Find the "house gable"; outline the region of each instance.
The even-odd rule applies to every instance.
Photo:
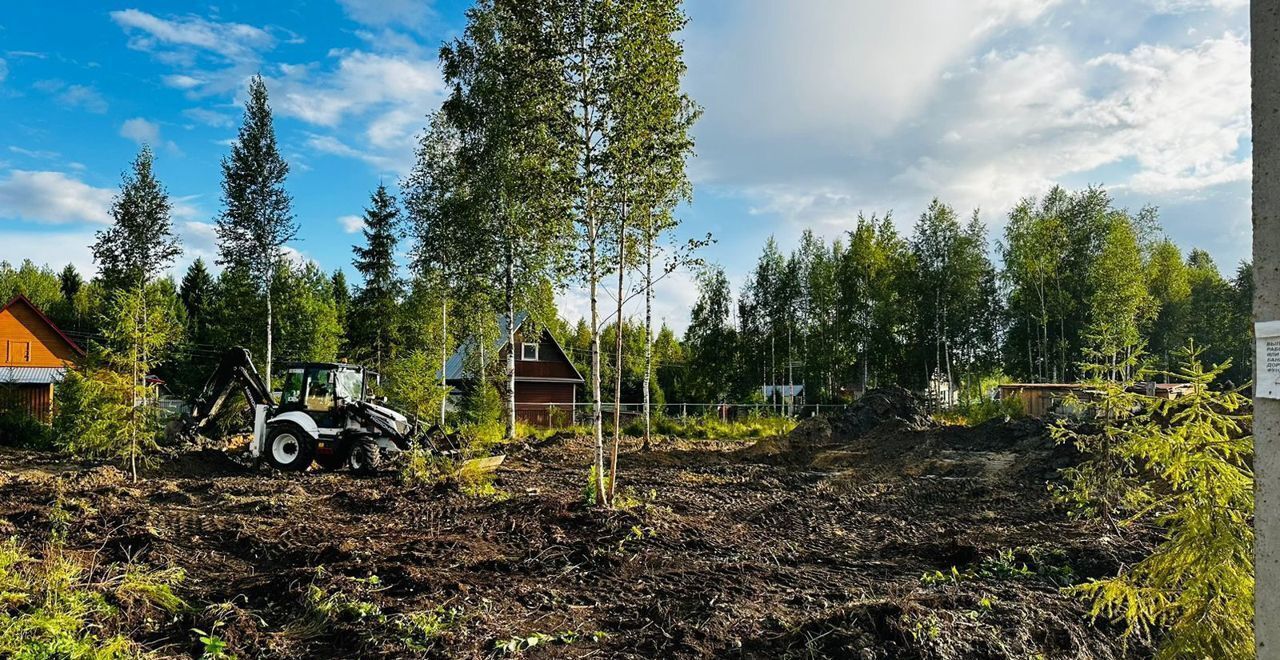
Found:
[[[19,294],[0,309],[0,366],[13,367],[63,367],[84,355],[84,351],[66,335],[26,297]]]

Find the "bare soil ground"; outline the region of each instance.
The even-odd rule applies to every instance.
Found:
[[[1148,656],[1145,645],[1123,641],[1118,627],[1090,620],[1082,604],[1059,588],[1070,582],[1111,574],[1142,550],[1098,528],[1070,520],[1050,503],[1045,480],[1073,456],[1049,442],[1035,422],[992,424],[976,429],[940,428],[895,419],[868,429],[807,422],[788,438],[742,443],[662,439],[650,453],[626,447],[621,462],[622,483],[637,505],[608,513],[584,505],[590,449],[584,440],[569,438],[511,448],[498,482],[507,499],[479,499],[446,489],[402,486],[393,474],[361,478],[348,473],[277,474],[241,465],[217,450],[189,451],[155,466],[138,485],[112,466],[70,463],[31,453],[0,453],[0,532],[36,543],[47,537],[54,500],[73,513],[67,545],[97,552],[101,561],[135,560],[187,570],[180,592],[194,606],[192,612],[135,633],[135,639],[164,655],[198,654],[193,628],[217,628],[239,657],[491,657],[507,640],[536,638],[526,657],[1120,658]]]

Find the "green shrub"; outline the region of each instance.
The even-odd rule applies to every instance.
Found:
[[[24,411],[9,410],[0,412],[0,445],[38,449],[49,449],[52,445],[52,431],[51,426],[42,422]]]

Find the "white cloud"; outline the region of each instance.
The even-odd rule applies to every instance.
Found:
[[[2,83],[6,78],[8,74],[8,67],[6,61],[2,58],[0,58],[0,83]]]
[[[194,120],[206,125],[219,128],[232,126],[235,120],[230,115],[204,108],[190,108],[183,111],[183,115]]]
[[[330,135],[323,135],[311,134],[306,141],[306,146],[315,151],[327,154],[360,160],[365,162],[376,169],[388,172],[402,172],[407,170],[409,161],[407,153],[399,159],[369,151],[364,151],[353,147]]]
[[[1169,14],[1178,14],[1209,10],[1214,11],[1232,11],[1248,7],[1249,0],[1150,0],[1150,4],[1158,13]]]
[[[9,219],[52,224],[79,222],[110,223],[111,219],[108,212],[114,191],[90,186],[61,172],[11,170],[6,178],[0,179],[0,217]]]
[[[52,94],[61,105],[74,109],[80,109],[97,114],[105,113],[108,108],[107,102],[94,87],[77,84],[69,84],[60,80],[43,80],[35,83],[36,89]]]
[[[433,61],[355,51],[336,51],[337,69],[329,73],[313,76],[314,66],[295,66],[286,68],[273,91],[274,108],[281,114],[295,117],[311,124],[333,127],[346,117],[372,111],[418,107],[422,115],[443,97],[444,89],[438,65]]]
[[[265,29],[240,23],[217,22],[194,16],[166,19],[135,9],[110,12],[111,18],[131,36],[129,43],[131,48],[148,52],[168,52],[173,61],[190,60],[195,50],[217,53],[230,60],[243,60],[254,59],[257,53],[275,46],[276,38]]]
[[[423,0],[338,0],[346,12],[352,19],[364,24],[376,26],[400,25],[413,28],[421,28],[432,15],[430,3]]]
[[[353,234],[362,230],[365,226],[364,220],[361,216],[355,215],[345,215],[337,218],[338,223],[342,226],[344,232],[348,234]]]
[[[172,141],[163,140],[161,136],[161,129],[159,124],[140,117],[125,120],[121,126],[119,133],[122,137],[129,139],[140,145],[144,144],[151,145],[154,149],[162,146],[172,153],[179,154],[181,153],[177,145]]]
[[[75,266],[83,277],[91,277],[96,271],[90,246],[95,240],[94,232],[81,229],[59,228],[55,230],[24,231],[20,230],[0,230],[0,260],[18,264],[27,259],[39,266],[48,265],[57,270],[69,263]]]
[[[156,144],[160,141],[160,129],[159,125],[140,117],[136,117],[125,121],[122,125],[119,132],[121,136],[139,143]]]
[[[8,146],[8,151],[30,158],[40,160],[52,160],[57,159],[61,156],[58,152],[49,150],[36,150],[28,149],[13,145]]]

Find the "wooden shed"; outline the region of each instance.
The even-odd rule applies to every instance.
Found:
[[[1002,400],[1010,398],[1016,398],[1020,400],[1024,414],[1035,417],[1044,417],[1053,412],[1060,412],[1064,400],[1068,394],[1081,391],[1085,385],[1078,383],[1012,383],[998,385],[997,398]]]
[[[517,418],[524,422],[547,427],[554,422],[567,424],[573,419],[577,390],[585,381],[555,337],[545,327],[533,332],[524,332],[529,314],[522,312],[516,316],[515,347],[515,398]],[[446,365],[446,383],[461,390],[469,385],[469,378],[466,372],[468,350],[474,350],[474,342],[467,342],[452,355]],[[506,315],[499,318],[499,338],[491,351],[501,365],[505,363],[509,349],[507,340]]]
[[[0,410],[21,410],[43,421],[48,421],[52,416],[54,383],[60,382],[67,368],[84,355],[84,351],[26,297],[19,293],[0,310]]]

